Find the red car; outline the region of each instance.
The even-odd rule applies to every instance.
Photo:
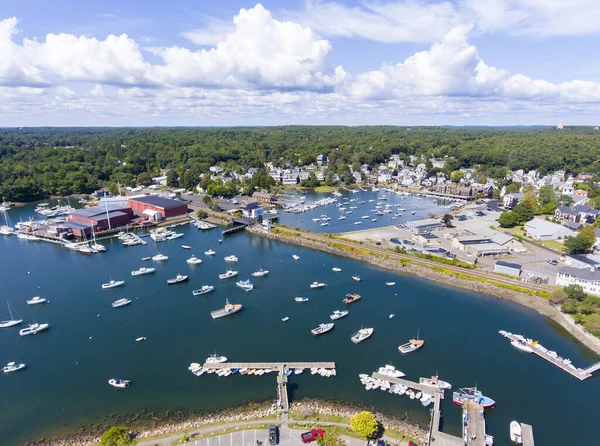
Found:
[[[311,431],[301,434],[301,439],[303,443],[308,443],[314,441],[319,437],[323,437],[324,433],[325,432],[321,429],[312,429]]]

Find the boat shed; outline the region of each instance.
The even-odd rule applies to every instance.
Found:
[[[125,207],[117,207],[108,209],[100,207],[87,207],[79,210],[71,214],[69,220],[66,224],[71,230],[76,237],[89,236],[92,232],[92,228],[95,232],[111,228],[119,227],[129,224],[133,216],[133,212],[131,208]]]
[[[522,270],[522,266],[518,264],[501,261],[497,261],[494,266],[494,272],[502,274],[509,275],[515,277],[519,277]]]
[[[144,212],[148,210],[159,212],[163,218],[173,217],[187,214],[188,210],[187,204],[184,202],[163,197],[155,196],[143,196],[129,199],[128,204],[137,215],[144,215]]]

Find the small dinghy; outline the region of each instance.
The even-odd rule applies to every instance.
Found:
[[[296,297],[295,300],[297,302],[308,302],[309,300],[309,298],[305,297]]]
[[[189,249],[187,250],[191,249],[191,246],[186,245],[182,245],[180,246],[184,249]]]
[[[141,342],[146,340],[148,338],[144,337],[139,337],[134,340],[137,342]]]
[[[385,284],[388,286],[394,286],[395,284],[395,282],[386,282]]]
[[[130,385],[130,381],[118,378],[114,378],[116,379],[111,379],[107,382],[112,386],[118,388],[126,388]]]
[[[522,431],[520,423],[516,421],[512,421],[510,424],[510,435],[511,441],[512,441],[518,444],[522,444],[523,440],[522,439]]]
[[[286,322],[290,319],[289,317],[285,317],[281,319],[283,323],[284,322]]]

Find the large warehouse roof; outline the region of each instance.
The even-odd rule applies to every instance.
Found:
[[[165,209],[169,209],[178,208],[186,205],[186,203],[162,197],[154,196],[145,196],[132,199],[130,201],[143,203],[151,205],[160,208]]]

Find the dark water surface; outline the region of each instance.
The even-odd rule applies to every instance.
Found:
[[[456,387],[477,385],[498,403],[496,408],[487,412],[488,432],[496,437],[496,445],[508,445],[509,422],[513,419],[532,424],[538,445],[593,444],[600,435],[597,404],[600,387],[598,375],[582,383],[540,359],[518,353],[496,331],[504,329],[530,336],[584,367],[598,359],[544,317],[524,307],[492,297],[446,287],[414,277],[404,277],[361,263],[240,233],[218,244],[219,230],[201,233],[192,227],[179,227],[186,237],[170,242],[125,248],[116,240],[105,242],[108,252],[88,257],[48,243],[28,242],[12,237],[0,238],[0,263],[1,301],[8,300],[26,321],[50,322],[50,331],[20,339],[17,327],[0,330],[0,363],[26,362],[26,371],[0,376],[0,444],[10,446],[38,438],[75,431],[83,424],[98,422],[110,414],[132,414],[145,409],[206,411],[238,405],[251,400],[275,399],[275,376],[194,377],[187,369],[190,362],[202,362],[214,349],[234,361],[336,361],[338,377],[328,379],[308,374],[290,377],[293,398],[320,397],[376,406],[385,411],[401,415],[408,411],[412,419],[427,424],[429,410],[405,397],[363,389],[357,376],[390,362],[414,380],[437,373]],[[255,290],[247,293],[235,286],[235,280],[217,279],[227,266],[222,257],[233,253],[239,258],[240,279],[261,267],[272,272],[266,277],[253,279]],[[317,339],[311,336],[310,329],[327,320],[332,310],[345,308],[341,301],[347,292],[359,292],[364,299],[350,306],[350,316],[337,321],[333,331]],[[461,413],[448,396],[442,405],[445,432],[459,433]],[[212,321],[210,311],[223,306],[226,297],[245,306],[243,311],[233,317]],[[396,348],[419,331],[426,347],[412,355],[402,356]],[[356,346],[349,337],[362,326],[376,328],[372,338]],[[118,376],[133,380],[127,391],[115,391],[106,380]],[[156,266],[157,274],[132,278],[129,272],[142,266]],[[164,282],[178,273],[191,275],[188,283],[168,287]],[[196,298],[190,293],[204,284],[217,285],[216,292]],[[111,290],[100,290],[109,278],[126,280],[126,286]],[[160,252],[171,258],[160,265],[139,260]],[[122,297],[133,298],[131,306],[112,309],[109,303]],[[27,306],[25,301],[38,294],[51,302],[37,306]],[[193,252],[204,260],[200,266],[188,266],[185,261]],[[325,290],[309,290],[309,284],[316,280],[329,284]],[[310,301],[304,304],[294,302],[294,296],[308,296]],[[218,253],[212,259],[202,254],[211,247]],[[28,210],[11,210],[13,220]],[[361,274],[362,283],[351,281],[352,274]],[[147,342],[134,343],[137,336],[147,336]],[[0,320],[8,315],[1,302]],[[341,274],[330,271],[334,265],[343,268]],[[181,249],[181,244],[192,245],[192,251]],[[385,286],[385,281],[396,281],[396,287]],[[290,322],[281,323],[283,316],[290,316]],[[302,257],[294,262],[291,254]]]

